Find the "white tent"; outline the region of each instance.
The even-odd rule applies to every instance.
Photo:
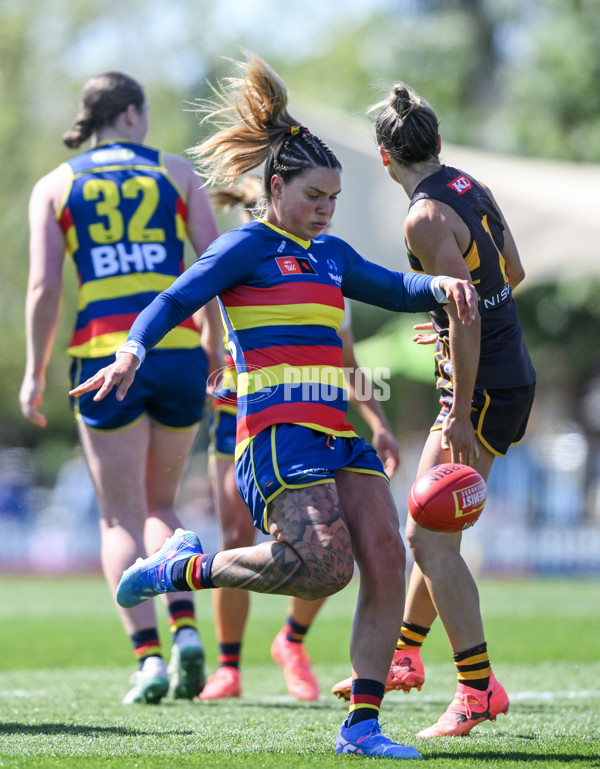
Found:
[[[600,279],[600,165],[563,163],[500,155],[457,146],[442,144],[441,162],[461,168],[490,187],[514,234],[526,272],[526,284],[554,281],[575,276]],[[367,118],[329,113],[313,105],[292,107],[292,114],[303,117],[309,128],[333,148],[343,165],[343,187],[333,223],[333,232],[347,240],[364,256],[394,269],[405,270],[407,265],[402,226],[408,202],[403,189],[389,179],[380,162],[372,127]]]

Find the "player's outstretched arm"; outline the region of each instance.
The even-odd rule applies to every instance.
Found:
[[[137,368],[140,364],[140,359],[131,353],[124,352],[118,354],[114,363],[101,369],[93,376],[68,392],[72,396],[77,397],[94,390],[99,390],[94,397],[94,401],[101,401],[116,385],[117,389],[116,396],[118,401],[122,401],[134,379]]]

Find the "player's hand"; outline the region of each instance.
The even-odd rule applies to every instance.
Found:
[[[19,398],[21,410],[24,417],[37,426],[43,428],[47,427],[47,419],[38,409],[42,405],[45,386],[45,376],[36,376],[26,373],[20,391]]]
[[[93,376],[75,388],[69,391],[69,395],[77,397],[94,390],[99,390],[92,400],[100,401],[111,391],[113,387],[117,386],[116,399],[122,401],[133,381],[140,362],[138,358],[131,353],[124,352],[117,355],[115,362],[108,366],[101,369]]]
[[[442,449],[450,450],[452,462],[473,466],[480,454],[478,440],[469,416],[460,418],[451,411],[445,418],[442,425],[441,444]]]
[[[434,344],[437,340],[438,336],[436,332],[433,332],[433,324],[431,321],[426,323],[416,324],[413,327],[414,330],[421,331],[419,330],[432,332],[427,334],[418,333],[413,336],[412,341],[413,341],[420,345]]]
[[[478,316],[478,295],[474,286],[470,281],[446,277],[439,282],[445,293],[448,300],[456,305],[458,316],[464,325],[470,325],[475,321]]]
[[[372,444],[383,464],[387,477],[391,478],[398,468],[400,464],[400,448],[399,444],[391,432],[386,428],[382,427],[381,429],[374,432],[372,439]]]

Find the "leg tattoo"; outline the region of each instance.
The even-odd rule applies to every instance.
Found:
[[[211,577],[217,587],[235,587],[265,593],[278,593],[313,599],[333,594],[347,585],[353,574],[353,557],[350,536],[341,508],[335,484],[329,483],[306,488],[282,492],[269,507],[269,528],[274,541],[262,543],[256,546],[219,552],[213,562]]]

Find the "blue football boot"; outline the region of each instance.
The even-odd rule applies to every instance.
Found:
[[[117,603],[124,608],[131,608],[161,593],[174,592],[179,592],[179,589],[174,587],[172,581],[172,572],[174,564],[203,553],[200,541],[195,533],[178,528],[174,533],[155,554],[145,559],[140,558],[123,573],[116,592]]]
[[[376,718],[364,720],[350,727],[345,726],[345,721],[341,727],[336,742],[336,754],[348,753],[394,759],[421,759],[421,755],[415,748],[399,744],[381,734],[381,727]]]

